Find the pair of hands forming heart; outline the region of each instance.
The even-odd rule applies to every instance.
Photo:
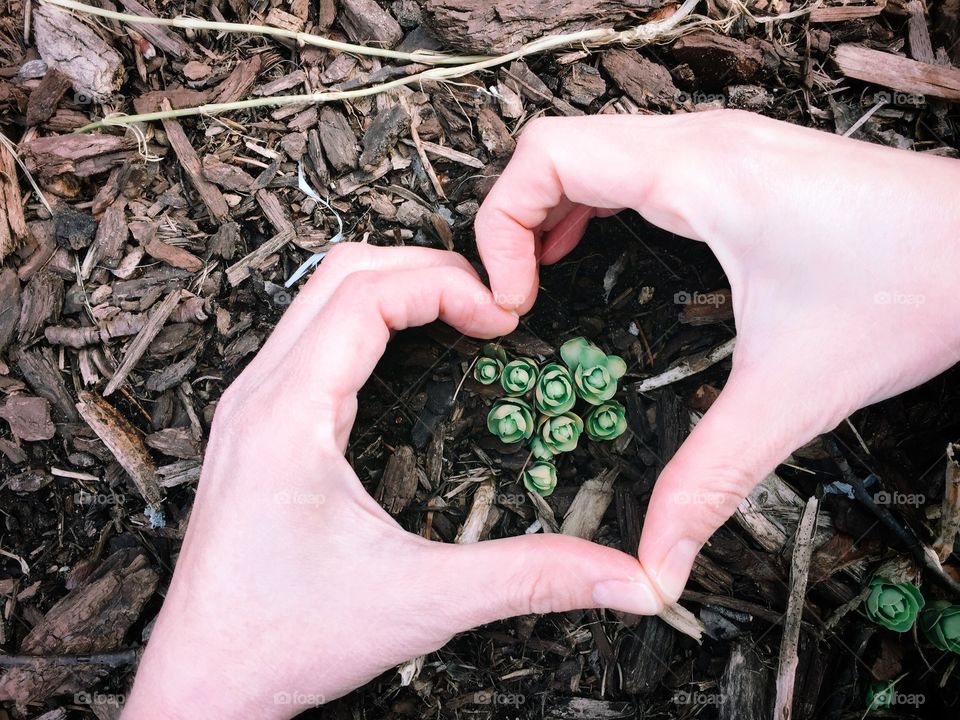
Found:
[[[259,354],[223,396],[215,418],[189,528],[168,593],[123,718],[289,718],[308,706],[336,698],[404,660],[435,650],[462,630],[512,615],[596,607],[651,615],[679,596],[699,548],[731,514],[748,491],[794,449],[861,407],[915,386],[954,364],[960,353],[960,303],[952,279],[960,262],[960,162],[885,149],[735,111],[664,117],[611,116],[538,120],[523,133],[515,156],[485,201],[476,220],[477,240],[494,294],[459,254],[425,249],[342,245],[331,252],[292,304]],[[487,339],[510,333],[536,297],[538,264],[558,261],[577,244],[589,218],[631,208],[664,229],[709,244],[730,280],[739,336],[731,373],[719,398],[662,473],[651,499],[638,557],[563,535],[527,536],[452,547],[408,534],[367,494],[343,455],[357,408],[357,392],[377,364],[392,331],[440,319],[466,334]],[[677,507],[677,493],[708,495],[714,502]]]

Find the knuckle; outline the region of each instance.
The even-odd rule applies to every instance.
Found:
[[[553,132],[559,122],[559,118],[543,117],[537,117],[527,122],[519,138],[518,143],[527,146],[539,146],[546,141]]]
[[[524,614],[544,614],[554,611],[553,594],[552,590],[553,584],[543,568],[534,568],[515,584],[518,594],[516,601],[516,606]]]

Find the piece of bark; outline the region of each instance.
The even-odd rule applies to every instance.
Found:
[[[239,167],[222,161],[214,153],[203,156],[202,167],[204,177],[211,182],[225,189],[240,192],[245,192],[249,191],[254,182],[254,178]]]
[[[162,392],[168,389],[179,386],[193,370],[196,366],[196,358],[191,355],[173,364],[165,365],[146,380],[144,384],[145,389],[154,392]]]
[[[810,10],[809,19],[811,23],[823,23],[842,22],[864,18],[874,17],[882,13],[885,4],[877,4],[875,5],[845,5],[822,7],[814,7]]]
[[[484,147],[495,157],[503,157],[511,155],[515,149],[516,144],[505,124],[496,112],[490,106],[484,106],[479,112],[476,119],[477,129]]]
[[[277,252],[294,238],[295,233],[291,228],[278,233],[253,251],[248,254],[227,269],[227,279],[231,286],[236,286],[250,276],[251,269],[262,269],[263,264],[266,259]]]
[[[149,256],[171,266],[185,270],[192,273],[198,272],[204,268],[204,262],[193,254],[183,248],[166,243],[153,236],[143,245],[144,249]]]
[[[411,115],[398,103],[397,103],[379,111],[363,137],[363,149],[359,161],[361,168],[366,171],[370,171],[386,158],[391,149],[395,146],[400,137],[409,129]]]
[[[849,77],[916,95],[926,95],[948,99],[954,101],[960,101],[960,69],[949,65],[937,65],[920,62],[900,56],[852,44],[842,44],[835,50],[834,58],[842,73]]]
[[[355,43],[390,48],[395,47],[403,37],[403,32],[399,24],[388,11],[383,8],[374,0],[340,0],[339,22],[349,38]]]
[[[168,456],[189,460],[199,460],[202,456],[201,445],[191,433],[189,428],[168,428],[149,434],[144,438],[146,445]]]
[[[414,498],[418,484],[418,472],[416,455],[412,447],[404,445],[398,447],[388,460],[376,494],[377,500],[386,511],[393,515],[397,515],[405,509]]]
[[[8,267],[0,270],[0,321],[0,355],[4,351],[12,338],[14,331],[18,325],[21,312],[21,291],[20,282],[16,272],[13,268]]]
[[[210,102],[210,92],[205,90],[198,90],[180,87],[163,90],[146,92],[134,98],[134,108],[138,114],[161,111],[163,101],[168,102],[173,109],[180,109],[204,105]]]
[[[52,350],[48,347],[18,351],[14,358],[18,369],[32,390],[38,395],[49,401],[54,411],[54,416],[59,420],[74,422],[79,421],[79,416],[69,395],[63,378],[57,367]]]
[[[642,617],[636,626],[622,636],[616,646],[618,661],[623,671],[622,690],[629,695],[646,694],[657,688],[670,668],[662,659],[672,657],[676,641],[676,635],[671,628],[658,617]]]
[[[769,686],[771,681],[769,665],[756,649],[756,642],[742,637],[732,643],[729,656],[719,686],[719,716],[721,720],[767,720],[771,715]]]
[[[640,106],[647,108],[653,107],[668,108],[674,105],[678,94],[678,90],[666,68],[643,57],[638,51],[630,49],[610,49],[601,54],[602,66],[621,90]]]
[[[6,478],[6,486],[14,492],[25,493],[35,492],[49,485],[54,480],[53,475],[41,469],[28,469],[28,470]]]
[[[449,147],[425,140],[421,140],[422,147],[428,155],[464,165],[471,168],[480,169],[484,167],[483,161],[471,155],[461,152]],[[408,140],[402,140],[405,145],[413,146],[413,142]]]
[[[265,189],[261,189],[256,194],[256,199],[267,220],[268,220],[277,232],[293,232],[294,226],[283,207],[283,205],[275,194]]]
[[[494,480],[483,480],[478,484],[474,494],[470,510],[455,540],[459,544],[469,544],[482,541],[494,504],[496,490]]]
[[[302,158],[306,150],[306,140],[302,133],[290,133],[283,136],[280,141],[281,146],[291,160],[298,161]]]
[[[32,277],[25,287],[21,299],[21,309],[18,328],[18,339],[23,342],[33,339],[45,324],[57,322],[62,311],[64,299],[64,280],[50,270],[41,270]]]
[[[591,65],[581,62],[572,65],[563,80],[563,89],[572,103],[582,106],[588,106],[606,92],[606,83],[603,77],[597,69]]]
[[[216,87],[210,100],[211,103],[229,103],[244,99],[251,91],[256,81],[262,67],[262,57],[258,53],[240,62],[226,79]]]
[[[54,208],[54,237],[58,246],[73,250],[81,250],[90,245],[94,238],[97,227],[96,222],[89,213],[79,211],[66,204],[60,204]]]
[[[577,537],[588,540],[592,540],[599,527],[603,517],[614,496],[613,485],[619,475],[619,470],[614,467],[606,470],[596,477],[585,481],[581,485],[563,520],[560,533]]]
[[[337,172],[345,172],[358,168],[357,139],[345,115],[334,108],[325,105],[321,111],[318,129],[320,140],[327,160]]]
[[[164,300],[152,309],[148,321],[126,348],[123,361],[105,388],[103,394],[105,398],[113,393],[119,386],[125,382],[127,377],[139,361],[149,345],[159,332],[177,304],[183,296],[183,291],[178,289],[170,292]]]
[[[370,170],[359,169],[336,180],[333,186],[333,194],[338,197],[352,194],[358,189],[383,177],[390,171],[391,167],[390,161],[385,158]]]
[[[213,255],[218,256],[226,260],[231,260],[236,253],[236,249],[239,242],[240,233],[239,226],[232,220],[221,225],[210,239],[208,246],[209,252]]]
[[[272,7],[264,20],[264,24],[288,30],[295,33],[303,31],[305,24],[303,19],[293,14],[283,11],[276,7]]]
[[[71,80],[56,67],[50,67],[38,85],[31,93],[28,101],[26,118],[28,126],[40,125],[52,117],[61,99],[72,84]]]
[[[20,144],[20,152],[28,170],[41,178],[48,179],[60,174],[71,173],[79,177],[87,177],[107,171],[136,155],[137,141],[120,135],[94,134],[55,135],[43,137],[35,137]],[[151,147],[151,151],[160,149]]]
[[[933,48],[924,3],[919,0],[908,0],[907,9],[909,14],[908,25],[908,37],[911,56],[915,60],[930,64],[937,64],[936,55]]]
[[[567,33],[594,27],[611,27],[633,22],[640,15],[668,4],[663,0],[555,0],[547,6],[528,0],[427,0],[424,4],[426,25],[445,47],[481,54],[500,54],[513,50],[526,43],[546,35]]]
[[[137,32],[167,54],[178,60],[191,55],[190,46],[171,29],[164,26],[140,23],[136,23],[132,25]],[[146,7],[136,0],[118,0],[128,13],[142,17],[155,18],[155,14]]]
[[[25,655],[83,655],[117,650],[158,586],[159,576],[150,566],[147,556],[137,549],[130,548],[118,551],[109,557],[79,586],[53,605],[24,638],[18,652]],[[55,695],[71,694],[93,687],[101,677],[111,671],[109,667],[90,664],[63,665],[49,660],[39,660],[30,665],[10,668],[0,682],[0,700],[14,700],[22,710],[29,703],[42,702]]]
[[[19,247],[29,236],[29,228],[25,220],[23,209],[23,201],[17,179],[18,175],[16,163],[12,154],[6,145],[0,144],[0,262],[4,259],[8,254]]]
[[[106,343],[115,338],[133,335],[140,331],[147,321],[146,315],[127,312],[122,312],[107,320],[101,321],[96,327],[70,327],[49,325],[44,328],[44,336],[51,345],[62,345],[78,349],[97,343]]]
[[[201,199],[213,219],[219,222],[226,221],[229,217],[229,208],[219,189],[205,178],[198,156],[179,122],[171,117],[161,120],[171,146]],[[161,103],[166,111],[171,109],[169,103]]]
[[[149,507],[158,507],[162,498],[157,478],[156,468],[139,433],[113,406],[102,397],[92,392],[80,391],[76,409],[131,478],[141,497]]]
[[[30,396],[14,396],[9,398],[0,405],[0,417],[8,422],[12,435],[22,441],[38,441],[51,439],[55,433],[55,427],[51,420],[49,403],[45,398]]]
[[[585,113],[563,100],[554,96],[550,89],[529,67],[525,62],[518,60],[511,63],[509,67],[500,71],[505,78],[505,84],[511,87],[513,91],[522,95],[532,102],[538,103],[543,102],[549,103],[561,114],[567,116],[579,116]]]
[[[70,79],[78,96],[85,96],[88,102],[104,100],[120,89],[124,79],[123,61],[119,54],[103,41],[94,31],[73,14],[52,5],[41,5],[34,8],[32,16],[34,40],[41,56],[49,68],[56,68]]]
[[[692,69],[701,88],[709,90],[720,90],[727,85],[756,82],[763,74],[763,55],[760,50],[740,40],[708,31],[700,31],[682,37],[675,42],[672,49],[675,58]]]
[[[293,119],[288,122],[287,126],[289,130],[302,133],[315,126],[319,115],[318,111],[316,107],[309,107],[296,115]]]
[[[122,199],[118,199],[106,209],[100,219],[93,242],[88,249],[81,267],[81,275],[82,279],[88,279],[94,268],[99,265],[109,268],[116,268],[120,260],[128,235],[128,226],[125,212],[126,202]]]
[[[27,455],[18,444],[7,438],[0,438],[0,453],[6,456],[9,461],[16,465],[21,465],[27,461]]]

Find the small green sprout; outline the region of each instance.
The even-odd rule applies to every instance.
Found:
[[[523,481],[526,488],[530,491],[538,494],[544,497],[549,496],[555,489],[557,482],[557,472],[555,466],[548,462],[538,461],[530,465],[523,473]]]
[[[921,613],[919,623],[924,635],[938,649],[960,654],[960,605],[953,605],[946,601],[934,601]]]
[[[500,380],[502,386],[509,396],[518,397],[524,395],[532,389],[537,380],[538,369],[536,364],[533,360],[526,358],[520,358],[505,364]]]
[[[925,602],[918,588],[911,582],[893,583],[881,578],[874,578],[870,584],[871,591],[864,603],[866,616],[874,622],[896,632],[905,632],[913,626],[919,612],[924,606]]]
[[[575,449],[584,427],[583,420],[575,414],[569,412],[559,416],[542,418],[538,426],[537,438],[549,452],[555,455]]]
[[[494,383],[500,378],[503,367],[502,363],[496,358],[484,357],[479,357],[474,365],[473,376],[476,380],[485,385],[489,385]]]
[[[626,410],[623,405],[615,401],[610,401],[598,405],[591,409],[584,419],[586,434],[591,440],[598,441],[612,440],[620,436],[627,428],[625,416]]]
[[[868,710],[872,711],[886,709],[892,707],[894,703],[896,695],[895,686],[894,682],[879,682],[871,684],[868,688],[866,695],[866,702]]]
[[[534,422],[530,406],[522,400],[515,398],[504,398],[496,401],[488,415],[487,422],[488,430],[506,443],[515,443],[527,440],[532,436],[534,429]]]
[[[576,400],[576,394],[574,390],[573,379],[569,371],[561,365],[554,363],[550,363],[543,368],[536,384],[534,395],[534,404],[537,410],[547,416],[557,416],[572,410]]]
[[[620,356],[607,355],[599,348],[582,337],[577,337],[563,344],[560,351],[561,357],[572,373],[577,394],[590,404],[598,405],[611,399],[617,390],[617,381],[626,373],[626,364]]]

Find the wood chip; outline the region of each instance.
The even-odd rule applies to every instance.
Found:
[[[137,32],[162,51],[176,59],[181,59],[191,55],[190,47],[173,29],[159,25],[153,25],[138,23],[133,26]],[[146,7],[136,0],[118,0],[128,13],[142,17],[153,18],[158,17]]]
[[[760,50],[743,41],[710,31],[701,31],[684,36],[677,40],[672,49],[675,57],[678,61],[687,64],[693,71],[702,88],[719,90],[730,84],[755,82],[762,77],[764,66],[764,58]]]
[[[55,428],[50,417],[50,407],[48,401],[40,397],[24,396],[13,396],[0,403],[0,417],[7,421],[13,436],[22,441],[37,441],[51,439],[55,433]]]
[[[152,341],[158,334],[177,304],[183,296],[183,290],[176,289],[170,292],[165,299],[151,310],[148,321],[126,348],[123,361],[107,385],[103,393],[106,398],[125,382],[127,377],[137,364]]]
[[[635,50],[629,49],[613,49],[604,52],[601,56],[601,63],[616,84],[633,100],[641,107],[649,108],[654,107],[668,108],[674,105],[679,92],[674,84],[669,72],[663,66],[648,60]]]
[[[398,22],[383,8],[374,0],[340,0],[340,10],[339,21],[350,40],[357,44],[372,45],[387,48],[394,48],[403,37],[403,33]]]
[[[24,205],[17,179],[18,175],[14,157],[6,145],[0,144],[0,262],[10,253],[16,249],[29,237],[30,233],[23,211]]]
[[[841,70],[846,76],[916,95],[926,95],[943,98],[954,101],[960,101],[960,68],[947,65],[935,65],[921,62],[900,56],[852,44],[842,44],[835,51],[834,58]]]
[[[120,135],[96,134],[54,135],[33,138],[20,144],[22,157],[29,171],[43,178],[49,178],[66,173],[71,173],[79,177],[87,177],[107,171],[136,155],[137,141]],[[151,152],[161,150],[151,146]]]
[[[363,150],[359,159],[360,167],[368,172],[386,158],[390,150],[394,147],[401,136],[406,133],[409,128],[411,119],[409,113],[398,103],[379,111],[363,137]]]
[[[338,173],[346,172],[356,169],[358,165],[357,139],[345,115],[333,107],[325,106],[321,110],[318,129],[319,137],[326,159]]]
[[[214,103],[224,103],[235,102],[246,97],[252,89],[262,68],[262,57],[258,54],[240,62],[231,73],[215,90],[210,101]]]
[[[403,511],[414,498],[418,485],[418,478],[417,457],[412,447],[404,445],[398,447],[388,460],[376,494],[377,500],[388,513],[396,515]]]
[[[55,67],[50,67],[36,88],[31,92],[27,108],[27,124],[31,126],[42,124],[52,117],[61,99],[72,84],[72,80]]]
[[[72,422],[79,421],[79,416],[72,400],[67,392],[64,380],[57,367],[52,351],[48,346],[36,349],[20,350],[14,357],[18,370],[33,392],[49,401],[57,419]]]

